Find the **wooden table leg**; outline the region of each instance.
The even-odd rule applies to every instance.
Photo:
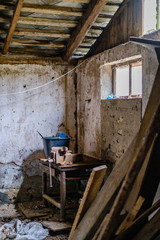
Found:
[[[66,196],[66,174],[65,172],[61,172],[60,175],[60,204],[61,202],[60,215],[61,219],[64,220],[65,218],[65,212]]]
[[[42,197],[43,199],[43,194],[47,194],[47,173],[46,173],[42,171]],[[47,202],[44,198],[43,201],[46,206],[47,204]]]

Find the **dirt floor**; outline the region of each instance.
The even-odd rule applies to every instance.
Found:
[[[58,209],[52,206],[49,206],[46,208],[43,203],[44,202],[38,201],[34,202],[27,202],[22,204],[18,204],[16,207],[14,204],[8,204],[0,205],[0,227],[4,224],[9,222],[13,219],[18,219],[26,223],[33,221],[41,223],[44,227],[43,223],[46,222],[53,223],[55,226],[55,223],[63,223],[68,224],[71,226],[73,221],[76,214],[76,210],[68,210],[66,213],[66,217],[65,222],[62,222],[60,218],[59,211]],[[69,235],[70,229],[66,230],[55,230],[54,228],[54,231],[48,228],[49,232],[49,234],[47,238],[44,239],[49,240],[67,240]]]

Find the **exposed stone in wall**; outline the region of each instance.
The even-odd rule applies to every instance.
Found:
[[[1,130],[0,139],[0,192],[8,189],[17,190],[15,193],[21,201],[21,195],[23,192],[23,201],[27,198],[39,197],[41,193],[41,172],[38,159],[43,156],[43,144],[41,139],[37,132],[38,131],[44,136],[50,136],[55,135],[61,125],[65,126],[63,130],[68,132],[71,138],[71,146],[73,151],[75,149],[76,121],[74,116],[75,110],[75,100],[74,75],[73,73],[65,77],[42,88],[37,89],[33,91],[21,94],[6,96],[0,96],[0,132]],[[9,65],[0,65],[0,94],[23,91],[35,87],[42,85],[55,79],[66,72],[71,66],[67,67],[58,65],[48,65],[44,66],[38,65],[27,65],[23,64],[15,65]],[[73,104],[69,111],[67,111],[67,105],[72,101]]]
[[[141,121],[141,99],[109,99],[105,100],[102,100],[101,105],[101,120],[102,142],[102,159],[108,163],[112,164],[119,160],[122,156],[126,150],[139,129]]]

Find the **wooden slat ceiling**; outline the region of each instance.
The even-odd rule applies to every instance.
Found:
[[[0,47],[1,55],[17,54],[22,55],[27,54],[37,56],[56,57],[60,56],[67,60],[71,58],[80,58],[86,55],[91,47],[100,35],[108,23],[119,7],[123,0],[48,0],[0,0]]]

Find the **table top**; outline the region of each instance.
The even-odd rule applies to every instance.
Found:
[[[98,159],[85,155],[83,155],[83,160],[79,162],[69,165],[60,165],[52,163],[51,166],[51,167],[60,171],[69,171],[81,169],[88,169],[86,168],[90,169],[96,167],[96,166],[105,165],[105,162],[102,161]],[[48,167],[48,161],[45,160],[47,159],[43,159],[41,158],[40,160],[41,164],[47,165]]]

